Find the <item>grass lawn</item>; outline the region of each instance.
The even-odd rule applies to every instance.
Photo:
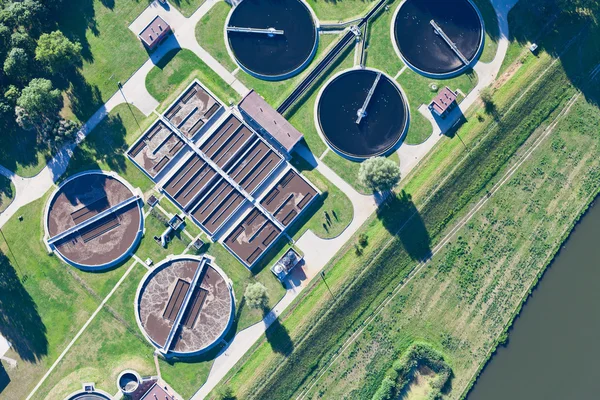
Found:
[[[96,127],[75,150],[66,172],[60,179],[65,178],[79,172],[91,169],[111,170],[117,173],[135,187],[139,187],[145,193],[155,185],[144,173],[129,160],[125,153],[128,148],[154,120],[154,116],[146,118],[136,107],[125,104],[121,104],[111,111]]]
[[[135,321],[133,304],[137,287],[141,279],[148,270],[138,262],[105,306],[95,318],[35,395],[35,399],[54,398],[61,399],[70,393],[81,388],[81,382],[95,382],[96,387],[112,394],[116,391],[116,380],[119,373],[126,369],[133,369],[145,376],[157,374],[152,356],[154,349],[145,339],[141,333]]]
[[[328,147],[320,137],[315,126],[314,111],[316,99],[320,89],[329,78],[339,71],[353,67],[354,47],[350,46],[341,54],[340,54],[335,62],[329,66],[327,70],[314,82],[312,86],[293,106],[289,108],[285,115],[291,124],[304,134],[304,138],[311,151],[316,157],[320,157]]]
[[[309,229],[318,236],[325,239],[335,238],[343,232],[351,222],[353,218],[353,207],[349,198],[336,186],[315,169],[313,169],[306,161],[299,157],[292,158],[292,164],[311,182],[322,192],[319,200],[311,206],[312,210],[307,210],[303,219],[295,224],[303,224],[298,231],[290,234],[296,240]]]
[[[105,1],[99,0],[82,1],[76,0],[68,0],[72,6],[64,8],[65,12],[59,16],[59,26],[64,33],[82,44],[84,61],[81,70],[87,84],[77,90],[76,96],[85,96],[84,102],[105,102],[117,89],[117,81],[125,82],[147,59],[148,55],[140,41],[128,27],[149,4],[144,1],[118,0]]]
[[[226,104],[230,99],[235,102],[240,99],[240,95],[224,81],[191,51],[177,49],[167,54],[150,72],[146,78],[146,86],[150,94],[162,103],[160,108],[164,109],[180,95],[183,90],[192,80],[196,78]]]
[[[196,37],[199,44],[206,50],[224,67],[231,73],[237,68],[237,64],[231,59],[226,47],[224,35],[224,29],[225,21],[231,9],[231,5],[224,1],[220,1],[211,8],[208,13],[204,15],[197,25],[195,31]]]
[[[201,361],[176,361],[159,359],[159,366],[162,378],[170,385],[185,399],[189,399],[200,387],[207,380],[213,360]]]
[[[0,164],[22,177],[32,177],[41,171],[45,167],[47,160],[51,159],[52,153],[51,149],[37,142],[37,133],[34,131],[26,131],[18,129],[14,131],[8,131],[4,134],[0,136]]]
[[[149,258],[156,264],[164,260],[169,254],[178,255],[183,253],[191,241],[180,229],[176,234],[171,236],[171,241],[167,243],[167,247],[163,249],[162,245],[154,240],[154,236],[160,236],[166,229],[168,225],[163,223],[156,215],[161,215],[168,222],[168,217],[155,207],[151,213],[145,218],[144,225],[145,230],[143,238],[138,248],[135,253],[138,256],[144,261]]]
[[[164,210],[173,215],[181,213],[181,211],[167,196],[163,196],[160,200],[159,204]]]
[[[406,179],[398,205],[389,206],[365,223],[361,231],[369,236],[369,243],[362,256],[357,256],[349,244],[327,267],[328,287],[336,293],[335,300],[328,296],[326,286],[317,280],[297,299],[293,310],[284,314],[283,321],[267,341],[257,344],[229,375],[223,384],[232,388],[238,397],[277,398],[293,397],[339,348],[347,336],[358,328],[357,320],[366,318],[416,264],[468,209],[467,205],[483,196],[506,168],[511,156],[532,135],[540,135],[539,125],[547,126],[558,114],[574,91],[560,64],[556,64],[537,82],[516,76],[494,94],[501,125],[488,118],[481,122],[472,117],[459,131],[470,149],[469,154],[457,139],[443,139],[425,161]],[[368,331],[369,339],[346,354],[347,361],[336,365],[330,378],[314,389],[326,398],[325,391],[344,391],[343,395],[355,398],[370,398],[394,357],[413,341],[424,337],[440,344],[444,333],[435,318],[452,319],[458,339],[482,329],[481,316],[474,320],[468,316],[473,309],[479,312],[488,286],[473,286],[479,278],[474,274],[484,274],[478,255],[487,256],[485,247],[480,253],[466,253],[464,275],[458,281],[470,298],[476,291],[475,302],[459,309],[464,313],[457,317],[454,306],[460,298],[437,295],[453,281],[444,281],[439,289],[428,287],[422,291],[408,289],[398,296],[394,307],[390,307],[390,318],[380,321]],[[598,161],[590,155],[598,151],[597,146],[589,144],[591,129],[598,117],[597,106],[586,105],[597,113],[580,130],[582,140],[551,160],[543,156],[538,159],[539,164],[530,163],[526,174],[514,183],[519,190],[530,191],[518,197],[507,191],[482,219],[485,228],[468,233],[469,238],[478,232],[493,234],[488,227],[493,224],[492,230],[508,225],[498,225],[494,214],[508,201],[514,201],[507,214],[518,221],[519,213],[531,213],[524,241],[521,250],[533,245],[538,270],[545,266],[544,259],[555,251],[580,209],[589,199],[589,194],[598,190]],[[453,397],[458,398],[487,353],[494,340],[481,341],[484,347],[449,361],[453,369],[457,366],[460,376],[452,383]],[[499,316],[511,317],[521,298],[512,297],[513,304],[505,308],[506,299],[497,297],[508,291],[499,286],[485,297],[485,310],[497,312],[490,323],[498,324]],[[517,262],[505,264],[503,258],[491,264],[494,268],[519,267],[521,254],[508,240],[512,234],[497,231],[504,241],[492,237],[478,245],[509,246],[498,252],[492,251],[489,256],[512,256]],[[547,219],[546,204],[555,207],[565,201],[570,205],[558,225],[555,218]],[[547,69],[549,63],[546,58],[532,59],[527,67],[534,77]],[[278,354],[271,349],[274,341],[291,342],[292,354]],[[584,114],[573,111],[570,116],[571,124],[563,135],[567,138]],[[436,286],[440,279],[435,274],[415,280]],[[559,191],[556,186],[577,180],[579,187]],[[574,156],[577,172],[563,166],[571,163],[559,158]],[[411,308],[406,306],[407,296],[420,296]],[[548,224],[538,237],[536,222]],[[561,176],[568,172],[584,178],[579,180]],[[527,90],[527,96],[515,105],[515,99]],[[527,185],[538,174],[540,185]],[[552,145],[546,142],[546,147],[562,149],[561,142]],[[426,311],[435,317],[424,319],[419,315]],[[530,282],[525,280],[521,288],[526,292]],[[527,201],[525,208],[517,199]],[[557,202],[555,194],[565,198]],[[548,186],[541,188],[542,179]],[[487,274],[482,280],[489,282]],[[341,393],[331,393],[334,398]]]
[[[23,215],[22,223],[14,216],[3,227],[3,236],[0,241],[0,331],[14,346],[7,356],[18,360],[18,369],[6,370],[11,381],[1,394],[6,399],[24,399],[90,316],[99,303],[69,272],[72,267],[66,265],[53,255],[48,255],[42,240],[43,232],[42,219],[44,207],[48,196],[43,197],[20,209],[17,215]]]
[[[375,1],[373,0],[345,0],[337,1],[315,0],[307,0],[307,2],[313,10],[321,22],[336,22],[349,20],[364,15],[374,5]]]
[[[483,17],[485,29],[484,48],[480,57],[479,61],[486,63],[492,62],[497,52],[499,36],[499,31],[497,15],[490,1],[491,0],[473,0]]]
[[[400,3],[400,0],[395,0],[390,6],[388,10],[384,10],[379,12],[376,17],[369,22],[367,36],[367,47],[365,57],[365,66],[379,69],[389,75],[393,78],[404,65],[404,63],[394,50],[390,33],[393,14]]]
[[[455,78],[443,80],[436,80],[424,77],[418,74],[410,69],[406,69],[398,78],[397,80],[407,96],[410,108],[410,122],[409,129],[404,142],[408,144],[419,144],[425,141],[432,133],[432,128],[431,124],[417,109],[423,104],[428,104],[435,97],[436,93],[429,88],[431,84],[437,85],[438,89],[447,86],[454,90],[458,89],[467,95],[477,84],[478,80],[476,73],[465,73]]]
[[[174,5],[184,16],[188,17],[192,15],[206,0],[170,0],[170,4]]]
[[[14,185],[10,179],[4,176],[0,176],[0,213],[6,209],[10,204],[14,198],[16,189]]]
[[[319,41],[317,51],[311,63],[299,74],[292,78],[280,81],[267,81],[256,78],[248,74],[241,70],[237,73],[237,78],[249,88],[253,88],[264,97],[267,102],[276,108],[282,103],[285,99],[320,60],[328,48],[341,37],[340,35],[330,34],[319,35]]]

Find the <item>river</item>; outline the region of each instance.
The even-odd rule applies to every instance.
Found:
[[[600,399],[600,205],[596,204],[583,217],[545,274],[527,302],[509,334],[509,344],[500,348],[485,368],[467,399],[472,400],[537,400]]]

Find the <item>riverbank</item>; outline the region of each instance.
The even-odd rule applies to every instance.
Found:
[[[600,251],[595,240],[600,234],[600,206],[597,198],[571,232],[568,238],[525,302],[508,333],[509,340],[505,346],[500,346],[486,365],[468,396],[467,400],[498,400],[515,397],[531,399],[557,400],[567,398],[594,398],[600,389],[597,379],[595,365],[600,353],[600,348],[595,337],[600,328],[600,318],[596,307],[600,300],[600,293],[597,288],[600,277],[597,261],[600,257]]]

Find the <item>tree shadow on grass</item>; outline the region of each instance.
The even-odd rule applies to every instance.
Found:
[[[82,171],[92,169],[102,169],[99,163],[104,163],[112,170],[118,173],[123,173],[126,169],[126,157],[125,153],[128,147],[125,139],[127,132],[122,120],[121,115],[108,115],[104,119],[86,138],[84,142],[79,146],[75,150],[64,177],[67,177]]]
[[[273,315],[271,311],[265,309],[263,311],[265,318],[275,318],[265,333],[267,341],[274,352],[287,356],[292,353],[294,346],[288,331],[286,327],[281,324],[280,320]]]
[[[10,343],[23,361],[35,363],[48,353],[47,330],[38,312],[36,304],[24,287],[9,259],[4,254],[0,252],[0,332]]]
[[[86,37],[87,32],[90,31],[94,36],[98,36],[99,32],[97,26],[94,5],[94,0],[64,0],[63,5],[56,13],[54,17],[58,23],[58,28],[68,37],[72,40],[78,41],[82,46],[82,56],[85,61],[89,62],[93,62],[94,58],[91,52],[90,45]],[[110,9],[114,6],[114,1],[110,0],[104,0],[100,2],[106,7]]]
[[[70,86],[67,94],[71,110],[78,119],[83,122],[87,121],[104,103],[100,91],[97,86],[93,86],[87,82],[79,70],[74,70],[65,77]],[[115,90],[117,90],[117,85],[115,82]]]
[[[531,0],[527,1],[519,1],[511,11],[508,18],[510,26],[510,39],[525,47],[534,42],[538,47],[536,54],[544,50],[554,58],[559,58],[563,68],[570,82],[581,91],[589,102],[598,106],[598,99],[594,90],[594,85],[590,80],[590,73],[600,64],[600,49],[598,38],[600,31],[600,2],[583,2],[560,0]]]
[[[423,220],[412,200],[410,195],[403,190],[401,193],[392,195],[377,209],[377,216],[380,221],[388,232],[399,239],[404,249],[413,260],[422,261],[429,259],[431,256],[431,239]]]
[[[2,393],[4,389],[8,386],[11,380],[4,367],[2,363],[0,361],[0,394]]]

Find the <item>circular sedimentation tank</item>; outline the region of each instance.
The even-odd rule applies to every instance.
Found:
[[[141,199],[130,185],[116,174],[99,171],[88,171],[72,177],[62,183],[49,200],[46,211],[45,226],[47,243],[61,258],[70,264],[85,270],[99,270],[113,266],[126,258],[141,238],[143,230],[143,220]]]
[[[214,347],[223,337],[233,322],[234,300],[232,288],[226,275],[208,257],[178,256],[167,260],[159,264],[143,278],[138,289],[135,309],[138,325],[150,343],[166,356],[190,356],[200,354]]]
[[[140,385],[141,379],[138,373],[134,371],[130,370],[126,370],[121,373],[117,379],[117,383],[120,390],[126,395],[130,394],[136,391]]]
[[[317,23],[308,5],[301,0],[243,0],[236,6],[231,11],[225,25],[226,42],[233,57],[242,68],[249,73],[262,79],[271,80],[287,79],[302,70],[313,57],[317,47]],[[257,31],[249,32],[248,28]]]
[[[383,155],[395,147],[404,135],[408,126],[409,114],[408,105],[400,88],[391,78],[377,70],[369,69],[351,69],[336,75],[324,86],[319,95],[316,108],[317,118],[317,127],[327,143],[336,151],[351,159],[364,159],[375,156]]]
[[[483,21],[475,5],[469,0],[406,0],[397,8],[396,13],[392,21],[392,39],[399,54],[406,64],[414,70],[426,76],[439,77],[453,76],[462,72],[471,66],[478,56],[483,45],[484,33]]]

